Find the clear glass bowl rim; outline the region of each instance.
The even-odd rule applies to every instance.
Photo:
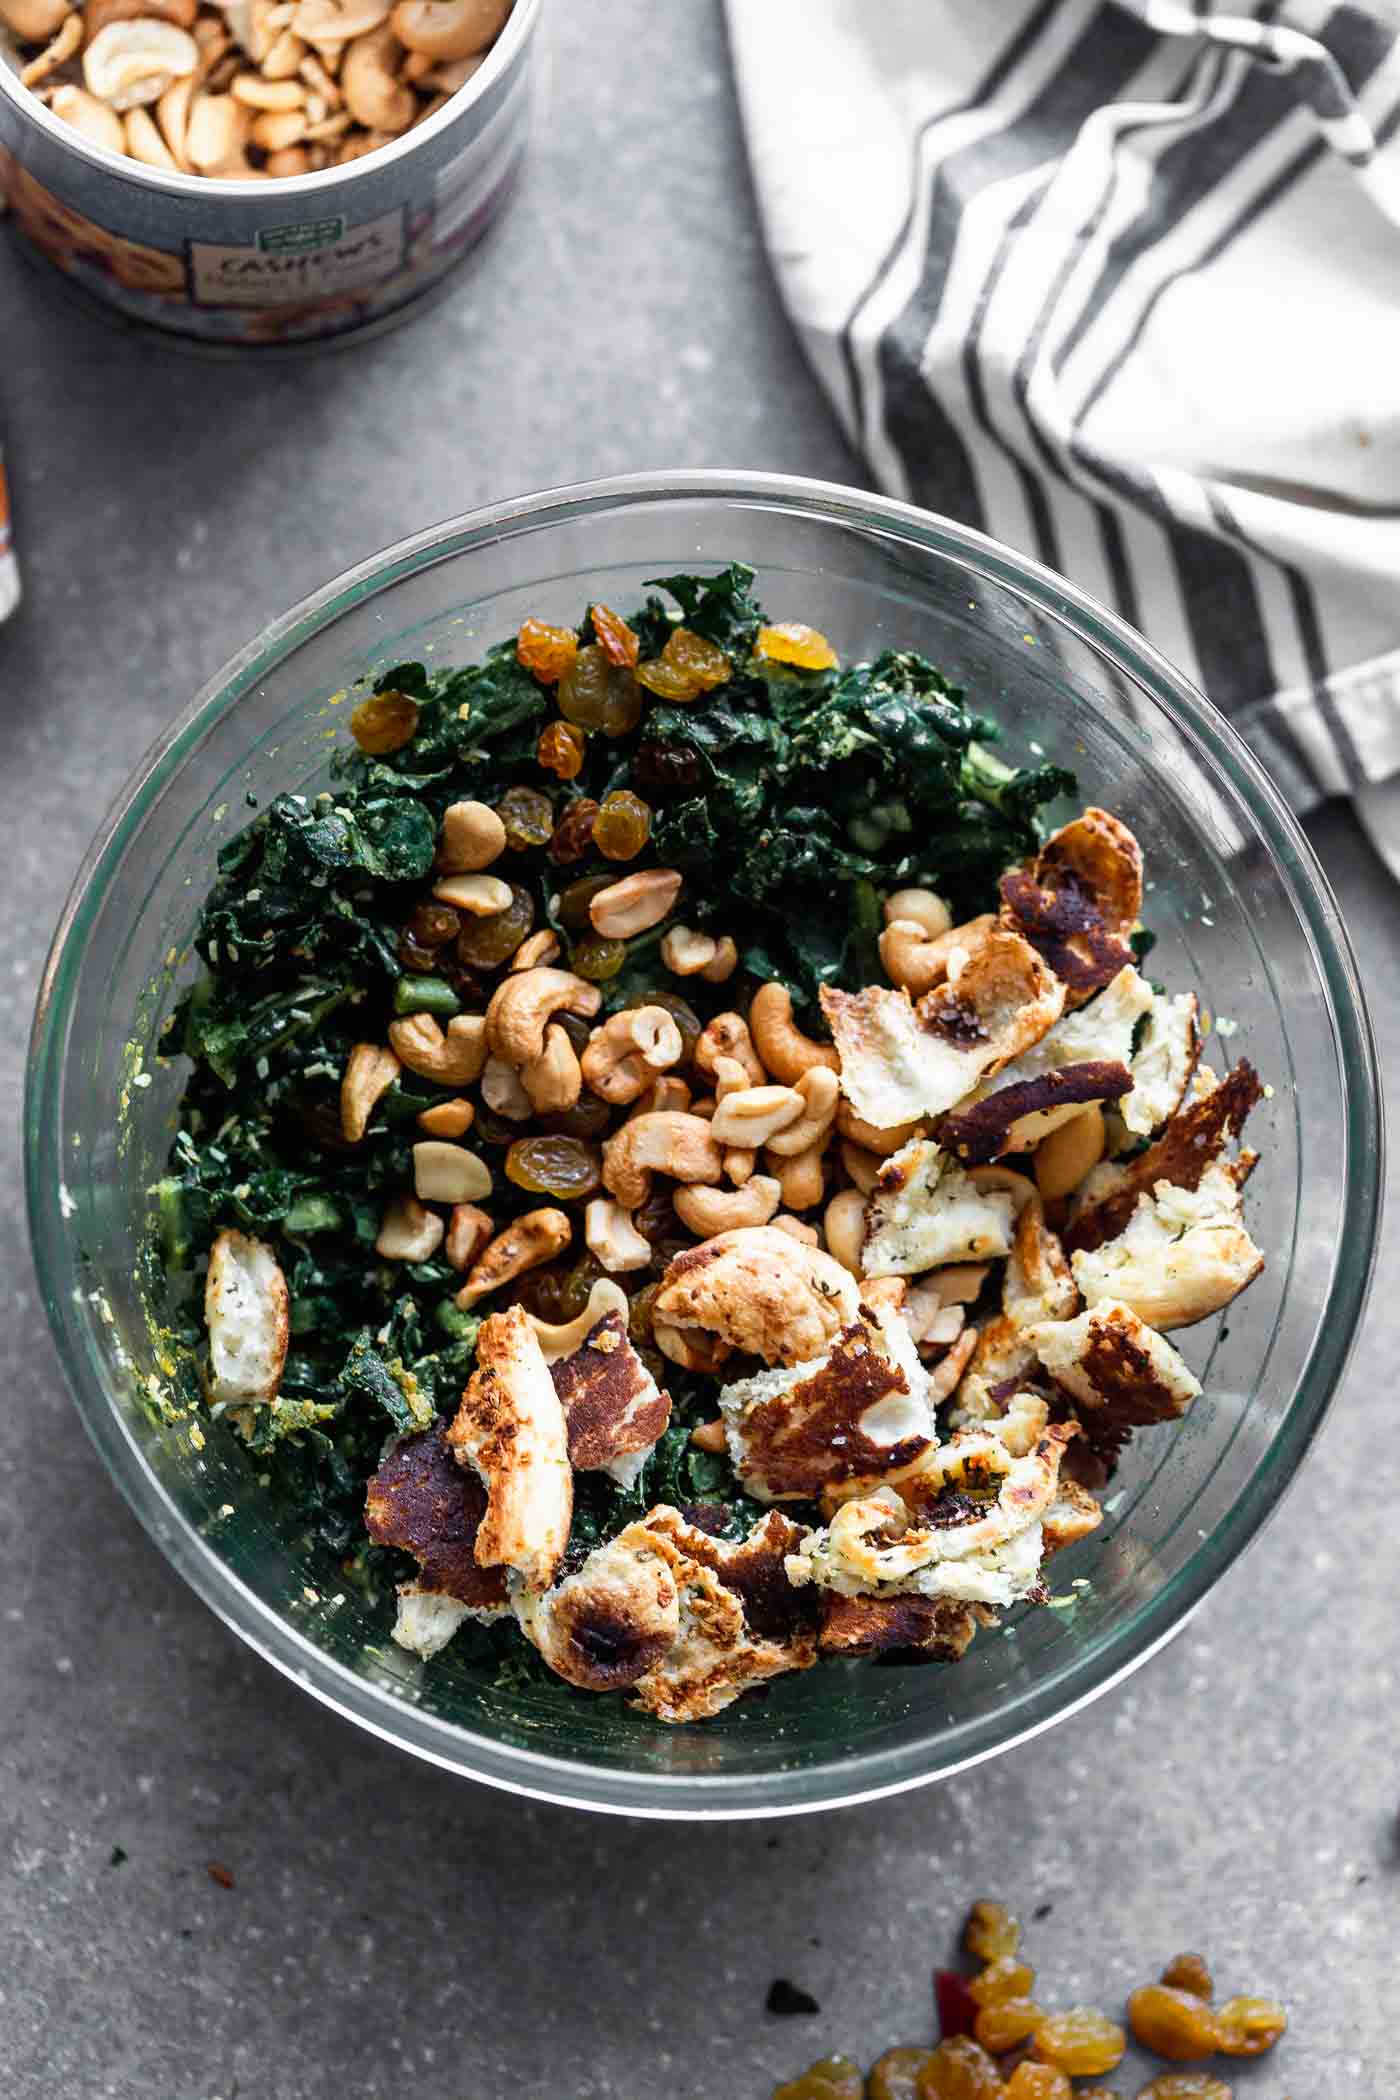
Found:
[[[1346,1368],[1369,1290],[1379,1230],[1383,1173],[1383,1114],[1375,1044],[1354,956],[1330,885],[1297,822],[1226,718],[1131,627],[1058,575],[981,533],[889,497],[796,476],[698,468],[616,476],[498,501],[403,539],[344,572],[289,610],[225,665],[145,754],[115,802],[76,876],[46,959],[31,1036],[24,1116],[27,1202],[40,1289],[63,1369],[82,1420],[113,1480],[161,1551],[216,1615],[256,1652],[326,1706],[378,1737],[446,1769],[512,1793],[599,1812],[693,1820],[783,1815],[857,1804],[950,1776],[1037,1735],[1110,1689],[1166,1644],[1271,1516],[1318,1431]],[[59,1205],[59,1108],[65,1023],[93,921],[130,838],[205,733],[291,650],[394,581],[489,541],[640,506],[700,500],[762,506],[911,542],[1021,596],[1144,688],[1255,827],[1311,945],[1329,1004],[1344,1097],[1348,1248],[1365,1250],[1339,1261],[1321,1330],[1268,1456],[1228,1513],[1166,1585],[1088,1654],[1051,1677],[1026,1703],[1030,1714],[1004,1733],[988,1715],[965,1755],[940,1762],[924,1741],[865,1751],[785,1773],[702,1775],[616,1773],[501,1744],[488,1736],[423,1713],[324,1655],[235,1576],[164,1493],[111,1398],[100,1366],[58,1281],[65,1228]]]

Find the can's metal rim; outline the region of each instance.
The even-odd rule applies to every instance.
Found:
[[[132,185],[167,195],[246,202],[307,195],[338,186],[364,171],[379,171],[418,149],[459,119],[504,71],[535,30],[544,0],[515,0],[510,17],[478,73],[433,116],[391,143],[349,164],[299,176],[238,181],[165,172],[96,144],[56,117],[21,82],[9,66],[0,58],[0,95],[9,96],[23,117],[51,136],[61,148],[90,163],[100,172],[116,175]]]

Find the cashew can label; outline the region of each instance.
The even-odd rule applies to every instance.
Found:
[[[305,223],[261,228],[254,244],[228,245],[193,240],[188,247],[190,289],[193,301],[204,306],[265,308],[282,304],[291,305],[363,291],[394,275],[404,265],[407,249],[406,214],[401,207],[357,226],[338,215]]]

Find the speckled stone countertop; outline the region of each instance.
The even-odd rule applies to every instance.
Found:
[[[242,1648],[175,1578],[107,1483],[63,1391],[32,1277],[20,1204],[16,1129],[26,1033],[42,957],[69,880],[105,806],[148,741],[227,655],[297,596],[403,532],[498,495],[628,468],[730,464],[861,481],[779,311],[757,233],[717,5],[708,0],[576,0],[551,12],[549,84],[525,191],[454,295],[411,327],[341,356],[248,369],[149,350],[80,315],[0,237],[0,398],[28,584],[24,613],[0,633],[0,753],[11,903],[0,921],[3,1273],[12,1281],[0,1345],[6,1429],[0,1496],[0,2093],[11,2100],[638,2100],[754,2100],[828,2047],[863,2055],[930,2031],[929,1973],[971,1897],[989,1892],[1044,1915],[1029,1937],[1049,1997],[1114,2004],[1180,1946],[1204,1946],[1227,1989],[1277,1992],[1295,2014],[1285,2047],[1237,2079],[1247,2100],[1382,2100],[1395,2092],[1398,1892],[1393,1394],[1400,1302],[1382,1286],[1332,1421],[1276,1522],[1175,1643],[1129,1683],[1043,1739],[937,1789],[814,1820],[698,1829],[600,1820],[518,1803],[416,1765],[320,1710]],[[1345,810],[1311,826],[1357,941],[1388,1070],[1400,1062],[1400,896]],[[816,2019],[766,2015],[767,1983],[781,1974],[821,2001]],[[629,297],[590,258],[624,226]]]

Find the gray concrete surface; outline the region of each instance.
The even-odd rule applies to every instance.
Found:
[[[1286,2049],[1237,2081],[1252,2100],[1380,2100],[1396,2091],[1397,1800],[1392,1401],[1400,1307],[1382,1287],[1331,1426],[1277,1522],[1171,1649],[1120,1691],[1042,1740],[938,1790],[810,1822],[698,1830],[589,1820],[473,1790],[358,1737],[252,1658],[184,1590],[106,1484],[63,1392],[30,1274],[14,1153],[25,1034],[43,951],[72,871],[109,798],[153,733],[238,643],[328,573],[417,525],[506,492],[637,466],[734,463],[859,479],[786,330],[757,238],[717,9],[707,0],[578,0],[552,10],[552,86],[525,194],[455,297],[411,329],[339,358],[249,371],[148,352],[81,318],[0,239],[0,415],[10,448],[29,599],[0,637],[0,749],[9,905],[0,920],[0,1075],[5,1097],[0,1252],[11,1293],[0,1335],[0,2093],[8,2100],[497,2100],[748,2100],[832,2045],[863,2054],[930,2028],[928,1974],[969,1898],[988,1891],[1047,1913],[1029,1941],[1051,1996],[1114,2002],[1180,1945],[1206,1947],[1227,1988],[1279,1992],[1295,2011]],[[1313,826],[1360,948],[1390,1069],[1400,1060],[1399,895],[1344,811]],[[816,1994],[820,2018],[778,2021],[762,2005],[777,1974]]]

